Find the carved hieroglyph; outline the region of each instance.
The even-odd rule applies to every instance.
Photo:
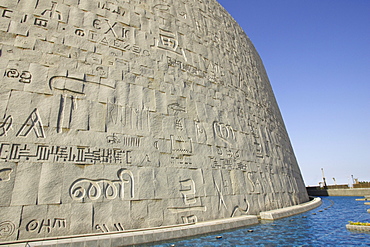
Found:
[[[306,202],[308,198],[292,148],[261,60],[249,39],[225,10],[214,0],[1,0],[0,8],[0,242],[90,233],[119,231],[210,220],[231,217],[284,207]]]

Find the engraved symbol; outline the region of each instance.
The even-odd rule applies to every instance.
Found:
[[[103,195],[106,199],[111,200],[115,199],[118,196],[124,199],[125,191],[125,184],[130,183],[131,186],[129,194],[131,198],[134,198],[134,178],[132,172],[128,170],[124,169],[120,169],[117,174],[119,180],[115,180],[99,179],[95,180],[82,178],[77,180],[71,185],[70,190],[70,195],[73,200],[78,200],[82,202],[87,198],[91,200],[97,200]],[[123,178],[128,176],[128,179]]]
[[[0,181],[9,181],[10,179],[10,174],[11,174],[13,170],[10,168],[3,168],[5,169],[0,169]]]
[[[106,137],[107,141],[107,143],[113,144],[120,143],[121,143],[121,141],[114,133],[111,135]]]
[[[17,78],[19,77],[19,73],[18,70],[14,69],[9,69],[5,71],[5,76],[6,76],[10,78]]]
[[[95,28],[99,30],[101,29],[100,24],[101,21],[99,19],[95,19],[93,22],[94,29]]]
[[[187,19],[187,14],[184,12],[180,12],[179,15],[181,16],[185,19]]]
[[[16,135],[17,136],[27,137],[31,130],[34,130],[34,132],[37,138],[44,138],[46,137],[44,131],[40,116],[39,116],[37,108],[35,108]]]
[[[20,23],[25,23],[27,21],[28,15],[25,14],[21,20]]]
[[[26,83],[30,83],[32,78],[32,76],[30,72],[28,71],[22,71],[22,73],[20,74],[17,69],[7,69],[5,72],[4,76],[5,76],[9,78],[16,78],[14,79],[20,78],[19,82]]]
[[[112,26],[106,18],[107,25],[108,23],[109,29],[103,34],[108,34],[106,33],[112,32],[115,38],[118,39],[123,39],[127,37],[128,33],[130,30],[123,27],[121,27],[121,37],[118,36],[114,28],[115,28],[115,26],[119,23],[115,22]]]
[[[122,223],[115,223],[114,226],[115,227],[117,231],[124,231],[124,227],[120,224]]]
[[[35,232],[36,230],[38,234],[39,233],[43,230],[48,233],[50,233],[52,228],[66,228],[66,219],[60,218],[54,218],[53,221],[50,219],[42,219],[41,222],[35,219],[30,221],[26,226],[26,231],[31,232]]]
[[[7,136],[7,132],[11,129],[13,120],[11,115],[7,116],[9,117],[6,117],[2,124],[0,126],[0,136]]]
[[[252,188],[250,189],[250,193],[257,194],[263,193],[263,189],[261,185],[260,181],[258,177],[255,176],[257,176],[257,172],[253,171],[254,172],[248,172],[247,174],[247,178]]]
[[[26,83],[31,83],[31,79],[32,77],[31,73],[27,71],[23,71],[21,75],[20,76],[21,80],[20,78],[19,82]]]
[[[57,133],[61,133],[64,126],[64,116],[66,115],[70,118],[69,121],[70,123],[72,116],[72,112],[77,108],[77,104],[76,99],[77,98],[84,96],[84,86],[85,80],[76,78],[61,76],[52,76],[49,81],[49,85],[50,89],[60,90],[61,94],[59,110],[57,122]],[[67,101],[69,98],[71,102],[70,108],[66,110]]]
[[[82,37],[86,35],[85,34],[84,30],[80,29],[76,29],[75,32],[75,34]]]
[[[112,26],[106,18],[107,25],[108,23],[109,29],[103,34],[106,34],[110,32],[111,30],[112,32],[116,39],[117,38],[118,40],[118,36],[113,28],[114,28],[117,23],[116,21]]]
[[[159,38],[156,42],[156,46],[160,49],[163,49],[168,51],[173,52],[181,56],[187,61],[187,58],[185,54],[184,49],[180,47],[179,42],[174,33],[168,31],[162,30],[161,31],[160,35],[159,33]]]
[[[217,150],[217,154],[221,156],[223,155],[223,151],[222,148],[217,146],[216,148]]]
[[[197,119],[194,120],[197,133],[203,134],[204,133],[205,135],[205,130],[202,126],[201,128],[200,121]]]
[[[153,9],[160,11],[168,11],[170,8],[170,6],[165,4],[155,4],[157,5],[153,6]]]
[[[202,143],[206,141],[207,139],[207,134],[205,129],[203,125],[197,117],[196,119],[194,119],[195,128],[196,134],[196,136],[198,143]]]
[[[33,220],[29,222],[26,226],[26,230],[29,231],[35,231],[37,228],[39,224],[39,222],[35,220]]]
[[[15,224],[9,221],[5,221],[0,223],[0,239],[5,238],[10,236],[14,233],[16,228]]]
[[[227,208],[227,207],[224,200],[223,195],[215,180],[213,180],[216,188],[219,195],[219,204],[218,208],[220,211],[221,205],[222,204],[223,204],[226,210]]]
[[[248,200],[244,199],[244,200],[247,205],[245,210],[239,207],[240,206],[235,206],[233,211],[231,215],[231,217],[234,217],[238,211],[243,215],[249,214],[248,213],[250,209],[250,205]]]
[[[12,18],[10,17],[12,16],[8,15],[9,12],[9,14],[13,13],[13,11],[5,9],[2,14],[2,17],[8,18]]]
[[[52,5],[50,9],[47,9],[45,10],[40,14],[44,16],[45,15],[49,16],[51,18],[57,18],[58,20],[62,20],[62,15],[60,11],[56,10],[57,2],[52,1]]]
[[[49,83],[49,88],[52,89],[56,89],[60,90],[64,92],[65,91],[70,92],[68,93],[79,95],[84,94],[84,86],[85,80],[83,79],[69,77],[63,76],[54,76],[50,78]]]
[[[153,145],[154,145],[155,149],[159,150],[159,145],[158,141],[155,141]]]
[[[182,188],[180,191],[183,196],[184,202],[187,205],[194,204],[196,203],[195,192],[195,183],[192,179],[188,179],[186,180],[180,181]]]
[[[171,142],[171,151],[174,152],[181,153],[185,155],[192,155],[193,151],[193,147],[192,138],[188,137],[188,142],[187,140],[186,142],[182,136],[178,136],[176,139],[173,135],[170,136]]]
[[[167,35],[161,34],[160,37],[160,44],[164,49],[168,49],[171,50],[176,51],[178,47],[178,42],[174,37],[174,36]]]
[[[183,127],[182,119],[176,119],[175,121],[175,125],[177,130],[182,131],[184,130],[184,125]]]
[[[187,206],[181,207],[168,207],[169,211],[173,213],[182,213],[194,211],[201,211],[205,212],[207,210],[206,206],[197,206],[193,205],[196,204],[197,200],[195,194],[196,193],[195,186],[195,182],[191,179],[186,179],[188,180],[184,180],[180,181],[181,187],[180,193],[182,194],[184,203]]]
[[[131,51],[137,54],[139,54],[141,52],[141,48],[139,46],[135,45],[133,45]],[[126,36],[127,38],[127,35]]]
[[[142,161],[141,161],[139,166],[142,166],[146,163],[150,163],[151,162],[150,158],[148,154],[146,154]]]
[[[108,228],[106,224],[98,224],[94,227],[98,230],[99,230],[104,233],[109,232],[111,232],[109,228]],[[117,232],[118,231],[123,231],[125,230],[121,223],[114,223],[113,225]]]
[[[47,27],[47,25],[48,21],[43,19],[37,18],[35,18],[34,25],[43,27]]]
[[[104,233],[109,232],[110,232],[110,231],[106,225],[105,224],[99,225],[101,224],[98,224],[94,227],[98,230],[99,230]]]
[[[182,216],[183,223],[187,224],[190,223],[197,223],[198,221],[197,216],[193,215],[189,215],[191,216]]]
[[[167,106],[169,114],[171,109],[174,113],[174,115],[178,115],[179,112],[186,112],[186,107],[181,106],[179,103],[172,103],[174,104],[170,104]]]
[[[103,66],[98,66],[94,69],[98,72],[96,73],[101,77],[107,77],[107,72]]]
[[[226,142],[230,144],[231,141],[235,140],[235,134],[233,128],[229,125],[227,125],[216,121],[213,123],[213,127],[215,135],[216,135]]]
[[[113,5],[111,6],[108,2],[102,3],[103,2],[98,2],[98,8],[104,9],[118,15],[124,16],[125,15],[125,11],[122,10],[121,7],[117,6],[117,7]]]

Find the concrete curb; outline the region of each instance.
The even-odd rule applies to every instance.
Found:
[[[322,203],[321,198],[316,197],[312,200],[306,203],[305,203],[298,205],[285,208],[279,209],[263,212],[260,213],[260,218],[264,220],[274,220],[287,217],[305,212],[313,209],[321,205]]]
[[[47,240],[25,241],[12,244],[7,242],[7,246],[16,247],[48,246],[64,245],[62,247],[70,246],[70,247],[78,245],[87,246],[124,246],[149,243],[160,241],[167,241],[173,239],[177,239],[216,232],[258,224],[258,217],[254,215],[249,215],[245,216],[242,216],[226,219],[183,225],[150,229],[107,234],[83,236],[77,236],[73,238],[59,238]]]
[[[353,225],[348,224],[347,223],[346,228],[349,230],[357,231],[361,231],[364,232],[362,231],[370,232],[370,226]]]
[[[144,244],[162,241],[168,241],[172,239],[177,239],[199,235],[208,234],[222,231],[254,225],[259,223],[259,217],[255,215],[247,215],[232,218],[196,223],[146,229],[132,230],[121,232],[109,233],[94,235],[90,234],[86,235],[63,237],[48,239],[38,239],[26,241],[0,243],[0,247],[4,245],[14,247],[18,247],[53,246],[63,245],[63,247],[84,246],[126,246]],[[321,198],[314,198],[314,199],[306,203],[290,207],[260,213],[261,219],[273,220],[298,214],[311,210],[321,205]]]

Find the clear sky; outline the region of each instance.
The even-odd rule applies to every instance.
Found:
[[[324,169],[327,184],[334,184],[334,177],[338,185],[352,183],[351,175],[361,181],[370,181],[370,0],[218,0],[242,27],[256,48],[263,61],[281,111],[306,185],[317,185],[322,179],[321,168]]]

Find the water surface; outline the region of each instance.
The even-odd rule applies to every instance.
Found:
[[[370,246],[370,233],[348,231],[345,226],[350,221],[370,222],[370,214],[366,212],[370,206],[364,205],[364,201],[357,201],[354,199],[362,197],[321,197],[323,202],[321,206],[315,209],[305,213],[282,219],[271,222],[269,221],[256,225],[237,230],[209,235],[196,238],[170,242],[154,245],[158,247],[168,247],[172,245],[179,246],[279,246]],[[217,240],[216,236],[223,236]]]

